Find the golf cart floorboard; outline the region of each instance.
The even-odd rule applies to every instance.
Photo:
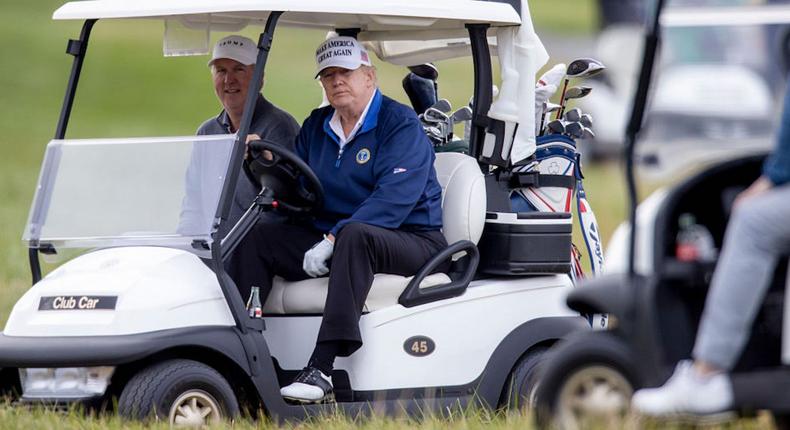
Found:
[[[761,371],[753,371],[742,373],[733,373],[732,382],[734,394],[734,406],[738,409],[749,411],[764,409],[782,413],[790,413],[790,400],[787,395],[790,391],[790,366]]]

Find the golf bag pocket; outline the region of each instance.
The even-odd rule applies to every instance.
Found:
[[[529,165],[520,167],[514,167],[514,173],[537,173],[537,179],[536,183],[521,187],[514,187],[510,197],[512,210],[516,212],[538,211],[543,212],[571,212],[572,201],[574,194],[578,168],[575,142],[566,136],[557,135],[538,136],[535,162]]]

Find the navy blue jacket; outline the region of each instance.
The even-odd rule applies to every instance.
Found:
[[[328,124],[335,110],[331,106],[315,109],[305,121],[296,141],[296,152],[315,172],[323,186],[325,194],[324,209],[318,214],[314,224],[317,229],[336,235],[347,223],[356,222],[392,229],[423,231],[440,229],[442,225],[441,200],[441,188],[437,180],[434,165],[435,156],[432,147],[413,110],[383,95],[377,90],[361,127],[353,139],[340,151],[339,140]]]
[[[790,85],[788,85],[785,96],[784,105],[776,146],[772,153],[767,159],[764,165],[763,174],[768,177],[773,184],[777,186],[783,185],[790,182]]]

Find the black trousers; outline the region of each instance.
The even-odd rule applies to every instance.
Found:
[[[342,228],[335,239],[334,251],[330,263],[328,292],[317,342],[338,342],[340,356],[348,356],[359,348],[362,344],[358,323],[376,272],[412,276],[434,255],[448,245],[441,231],[415,231],[393,230],[360,223],[351,223]],[[309,278],[302,268],[304,253],[322,238],[322,233],[302,225],[258,223],[242,242],[231,260],[229,271],[244,298],[248,297],[251,285],[260,286],[262,302],[271,290],[273,277],[278,275],[289,281],[297,281]],[[448,262],[438,270],[447,269]]]

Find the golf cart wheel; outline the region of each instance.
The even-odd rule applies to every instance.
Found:
[[[638,386],[631,370],[633,364],[628,347],[624,343],[608,333],[601,332],[569,340],[547,356],[536,398],[536,408],[538,424],[542,429],[554,426],[565,429],[575,429],[586,427],[591,423],[603,424],[607,427],[621,427],[630,405],[630,399]]]
[[[215,424],[222,420],[235,418],[239,413],[239,406],[235,395],[230,385],[216,370],[202,363],[190,360],[176,359],[155,364],[141,371],[133,377],[124,388],[118,402],[119,415],[129,418],[142,420],[148,418],[168,421],[170,425],[180,425],[199,426]]]
[[[536,393],[538,385],[538,367],[545,356],[547,349],[546,347],[537,347],[532,349],[522,356],[515,366],[510,375],[508,384],[503,397],[507,401],[503,404],[510,410],[516,410],[522,408],[533,408],[535,405]]]

